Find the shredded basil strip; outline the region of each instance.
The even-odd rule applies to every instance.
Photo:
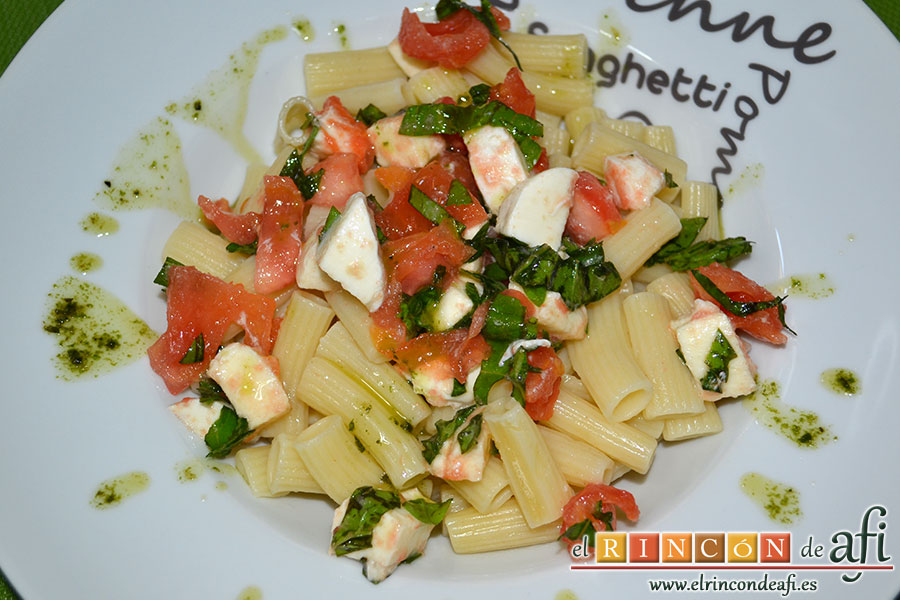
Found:
[[[197,392],[201,403],[207,404],[216,401],[227,402],[228,400],[224,392],[217,382],[210,378],[202,378],[197,385]]]
[[[409,197],[409,203],[424,217],[436,225],[440,224],[443,220],[448,219],[456,230],[457,232],[461,232],[465,227],[463,224],[456,220],[438,203],[433,200],[418,188],[412,185]]]
[[[482,332],[485,338],[508,342],[524,338],[526,326],[525,321],[526,310],[521,301],[511,296],[500,294],[494,298],[488,309]]]
[[[336,207],[332,206],[327,216],[324,224],[319,234],[318,238],[320,243],[324,237],[334,224],[340,217],[341,213]]]
[[[486,26],[491,35],[507,49],[513,57],[516,64],[519,70],[523,70],[520,62],[516,54],[508,44],[507,42],[502,39],[502,35],[496,20],[491,11],[491,3],[487,0],[481,0],[481,9],[474,8],[458,0],[440,0],[435,9],[438,20],[443,20],[451,16],[461,9],[467,10]]]
[[[473,405],[461,409],[457,411],[452,419],[448,420],[438,420],[435,424],[436,433],[428,439],[422,440],[424,449],[422,454],[426,461],[430,464],[438,455],[443,444],[452,437],[457,430],[462,426],[477,406]]]
[[[238,416],[232,408],[224,406],[221,410],[219,417],[210,428],[203,439],[210,450],[206,457],[215,458],[223,458],[229,455],[233,448],[239,444],[248,436],[254,432],[249,427],[247,419]]]
[[[401,499],[396,492],[374,488],[370,486],[365,486],[356,489],[349,498],[347,509],[339,525],[334,531],[331,542],[331,546],[336,555],[341,556],[359,550],[371,547],[373,531],[385,513],[401,506]]]
[[[185,365],[198,363],[203,361],[204,353],[204,343],[202,331],[193,341],[184,356],[180,359],[179,363]]]
[[[759,311],[765,310],[782,305],[783,302],[786,297],[777,297],[770,301],[748,302],[738,302],[733,300],[722,291],[707,277],[695,269],[691,269],[691,273],[703,289],[727,311],[732,314],[737,316],[744,317]]]
[[[702,389],[714,392],[721,392],[722,386],[728,379],[728,368],[730,361],[737,357],[737,354],[732,346],[720,329],[717,329],[716,334],[714,338],[709,352],[704,362],[708,368],[707,372],[700,382]]]
[[[368,105],[357,112],[356,120],[363,122],[366,126],[370,126],[379,120],[387,117],[386,113],[370,102]]]
[[[527,373],[534,371],[527,362],[527,352],[521,347],[511,359],[506,361],[501,365],[500,360],[508,347],[508,343],[487,340],[492,349],[491,354],[482,362],[481,369],[473,387],[476,404],[482,405],[487,403],[487,397],[490,390],[496,383],[504,379],[510,381],[513,387],[512,395],[523,407],[525,403],[525,380]]]
[[[454,179],[450,186],[446,206],[450,206],[469,205],[474,203],[466,187],[458,179]]]
[[[664,170],[664,174],[665,184],[667,188],[677,188],[678,186],[674,179],[672,175],[668,170]]]
[[[300,152],[294,149],[288,157],[279,175],[291,178],[305,199],[308,200],[312,198],[318,190],[320,181],[324,173],[324,169],[320,169],[316,172],[308,175],[304,173],[302,162],[304,157],[310,149],[318,132],[318,127],[313,126]],[[312,121],[310,116],[307,121]]]
[[[414,517],[422,523],[433,525],[437,525],[441,523],[449,509],[452,500],[449,499],[441,503],[432,502],[423,498],[417,498],[403,502],[402,507]]]
[[[238,244],[234,242],[229,243],[226,247],[226,250],[231,253],[241,253],[247,255],[252,255],[256,254],[258,245],[258,240],[255,240],[249,244]]]
[[[526,165],[530,170],[540,157],[542,147],[531,137],[543,137],[543,126],[540,122],[525,115],[516,112],[499,101],[491,101],[486,104],[463,106],[448,104],[421,104],[408,107],[404,115],[399,132],[404,135],[415,136],[439,134],[458,134],[487,125],[491,125],[506,128],[517,142],[526,160]]]
[[[451,395],[451,397],[458,397],[466,392],[466,386],[454,378],[453,381],[453,385]]]
[[[480,105],[484,104],[489,100],[490,94],[490,86],[486,84],[478,84],[469,88],[469,96],[474,105]]]
[[[728,238],[721,240],[709,240],[695,243],[696,238],[706,221],[705,217],[682,219],[682,229],[676,237],[665,244],[645,262],[648,266],[664,262],[677,271],[684,271],[708,265],[714,262],[724,263],[752,252],[752,244],[743,237]]]
[[[598,501],[592,513],[593,516],[604,524],[606,531],[611,531],[614,529],[613,524],[614,507],[612,511],[602,511],[602,501]]]
[[[171,266],[184,266],[182,263],[172,258],[167,256],[162,266],[152,282],[155,283],[165,288],[167,288],[169,284],[168,271]]]
[[[572,525],[563,532],[558,539],[562,539],[564,538],[573,541],[580,541],[586,537],[588,541],[588,547],[594,547],[594,538],[593,534],[597,532],[593,526],[593,522],[589,518]]]
[[[457,440],[459,444],[461,453],[465,454],[475,447],[482,430],[482,415],[480,414],[474,416],[466,426],[457,434]]]
[[[432,332],[434,328],[434,318],[442,293],[441,289],[435,285],[428,285],[411,296],[403,295],[400,304],[398,316],[407,328],[407,336],[411,339],[424,332]]]

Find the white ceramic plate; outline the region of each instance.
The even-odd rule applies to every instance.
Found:
[[[305,44],[295,32],[265,48],[252,89],[245,133],[267,159],[281,100],[301,90],[303,53],[340,48],[333,26],[344,22],[354,49],[388,42],[399,24],[400,4],[272,2],[261,8],[237,1],[128,3],[67,0],[36,34],[0,81],[0,195],[4,212],[3,313],[7,315],[3,351],[3,433],[0,437],[0,565],[26,599],[72,597],[237,597],[247,586],[257,586],[265,597],[495,597],[499,594],[548,599],[567,588],[581,598],[648,595],[648,578],[694,579],[698,573],[569,572],[566,554],[554,545],[482,556],[455,556],[443,539],[432,542],[426,556],[376,587],[363,579],[357,562],[326,557],[330,508],[321,501],[292,498],[256,500],[237,477],[207,473],[191,484],[177,481],[177,463],[203,454],[202,442],[184,433],[165,408],[171,399],[143,360],[102,377],[69,384],[56,379],[51,364],[55,342],[40,330],[46,295],[76,252],[95,252],[105,265],[85,278],[112,291],[158,331],[164,328],[164,306],[152,283],[163,241],[178,219],[161,210],[112,213],[122,228],[107,238],[92,238],[78,227],[122,144],[261,31],[306,16],[314,27],[316,41]],[[779,381],[785,403],[817,412],[840,439],[818,450],[801,450],[760,424],[737,402],[723,405],[724,434],[680,445],[663,444],[648,478],[626,481],[642,508],[641,531],[792,531],[795,562],[809,535],[827,548],[833,531],[858,531],[863,511],[876,503],[900,511],[896,471],[900,342],[896,170],[900,132],[900,47],[862,3],[748,2],[749,22],[772,14],[770,44],[763,41],[763,28],[737,43],[732,31],[703,31],[698,10],[672,20],[669,3],[640,0],[608,7],[586,2],[523,2],[512,14],[514,28],[541,20],[554,33],[583,32],[600,55],[612,52],[623,65],[629,53],[645,68],[692,79],[678,84],[675,95],[696,94],[701,104],[727,92],[718,110],[674,98],[670,85],[654,94],[634,67],[612,87],[598,87],[597,101],[613,116],[637,110],[657,124],[673,124],[692,179],[709,180],[726,127],[738,131],[730,171],[716,176],[725,196],[725,228],[756,241],[754,254],[740,268],[765,283],[793,274],[825,273],[836,290],[828,299],[791,298],[787,317],[798,334],[782,351],[753,345],[762,377]],[[191,194],[234,195],[242,177],[242,160],[210,132],[176,120],[191,175]],[[790,528],[773,522],[739,490],[738,480],[752,470],[797,487],[804,517]],[[842,583],[835,572],[800,572],[831,596],[888,597],[898,589],[895,573],[868,572],[855,584]],[[97,511],[88,503],[101,480],[137,469],[150,474],[150,488],[111,510]],[[853,369],[861,377],[864,393],[852,398],[838,396],[818,383],[821,371],[835,366]],[[709,17],[714,24],[739,15],[742,8],[717,4]],[[790,71],[789,84],[777,102],[768,102],[781,86],[771,74]],[[900,550],[890,526],[885,533],[887,555]],[[719,578],[759,579],[763,572],[719,574]],[[602,70],[606,81],[614,63],[607,57]],[[697,89],[701,75],[716,89]],[[599,31],[621,35],[616,44]],[[873,544],[866,562],[876,564]]]

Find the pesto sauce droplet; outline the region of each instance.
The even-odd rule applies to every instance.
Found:
[[[861,383],[857,374],[849,369],[839,368],[832,368],[824,371],[821,376],[820,381],[828,388],[836,393],[851,396],[861,393]]]
[[[116,233],[119,229],[119,224],[117,220],[109,216],[96,212],[92,212],[84,217],[79,223],[80,226],[84,232],[101,237]],[[104,182],[104,187],[108,183],[111,188],[112,182],[108,180]]]
[[[70,257],[70,267],[76,272],[83,275],[98,269],[102,266],[103,262],[101,257],[92,253],[80,253]]]
[[[562,589],[554,596],[554,600],[579,600],[578,596],[571,590],[567,589]]]
[[[260,588],[256,586],[248,586],[239,593],[237,600],[262,600],[263,596]]]
[[[301,17],[297,17],[292,24],[293,28],[299,35],[302,40],[309,43],[315,39],[315,33],[311,23],[308,19]]]
[[[91,500],[90,504],[96,509],[107,509],[119,504],[124,500],[147,489],[151,480],[146,472],[135,471],[106,480],[101,483]]]
[[[341,23],[336,23],[333,32],[337,37],[341,50],[348,50],[351,48],[347,31],[346,25]]]
[[[800,505],[799,494],[795,488],[766,477],[758,473],[753,472],[744,474],[741,478],[740,483],[741,490],[758,505],[762,508],[769,518],[776,522],[787,525],[797,522],[802,516]]]
[[[96,376],[132,362],[143,356],[149,346],[158,336],[138,317],[112,294],[95,285],[77,278],[66,276],[57,281],[48,295],[48,302],[43,324],[43,330],[55,336],[60,350],[54,360],[58,377],[70,381],[89,375]]]
[[[837,439],[829,427],[821,423],[818,415],[814,412],[799,410],[788,405],[780,400],[780,387],[776,381],[762,381],[755,392],[749,395],[743,400],[743,404],[746,409],[753,413],[757,421],[773,430],[802,448],[817,448]]]

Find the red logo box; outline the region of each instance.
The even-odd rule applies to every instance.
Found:
[[[655,563],[659,562],[659,549],[660,533],[636,533],[629,533],[628,561],[631,563],[640,563],[644,562]]]
[[[766,563],[779,562],[790,563],[791,559],[791,532],[779,532],[775,533],[759,533],[759,562]]]

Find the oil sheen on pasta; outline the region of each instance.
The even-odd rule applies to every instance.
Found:
[[[104,237],[116,233],[119,229],[119,224],[117,220],[110,216],[95,212],[92,212],[84,217],[79,223],[79,225],[85,233],[91,234],[97,237]]]
[[[49,294],[43,325],[45,331],[55,336],[59,349],[54,361],[58,378],[70,381],[89,376],[95,377],[112,369],[133,362],[145,354],[146,350],[158,335],[118,299],[106,290],[75,277],[66,276],[57,281]]]
[[[743,406],[755,415],[756,420],[802,448],[817,448],[837,439],[829,427],[821,423],[819,416],[814,412],[798,410],[782,402],[780,398],[780,387],[776,381],[760,381],[757,391],[743,399]]]
[[[820,379],[821,383],[831,390],[838,394],[849,396],[857,395],[861,392],[861,384],[860,377],[854,372],[848,369],[842,368],[834,368],[825,370],[822,374]]]
[[[198,220],[201,214],[197,203],[191,199],[189,178],[182,154],[181,142],[170,121],[163,118],[156,118],[143,128],[120,149],[109,176],[104,180],[94,199],[97,205],[108,210],[130,210],[156,208],[168,210],[187,220]]]
[[[758,505],[762,508],[769,518],[776,522],[787,525],[797,522],[802,516],[798,491],[791,486],[776,481],[755,472],[745,473],[741,478],[740,483],[741,490]]]
[[[249,163],[260,165],[263,161],[244,135],[243,128],[247,112],[250,85],[256,71],[261,51],[267,44],[284,39],[287,35],[286,27],[277,27],[261,33],[251,41],[243,43],[240,48],[230,55],[226,63],[212,72],[181,101],[169,104],[165,109],[168,114],[211,129],[228,141],[236,152]]]
[[[150,483],[150,478],[147,473],[140,471],[134,471],[107,480],[101,483],[91,500],[91,506],[98,509],[107,509],[117,505],[128,498],[147,489]]]

